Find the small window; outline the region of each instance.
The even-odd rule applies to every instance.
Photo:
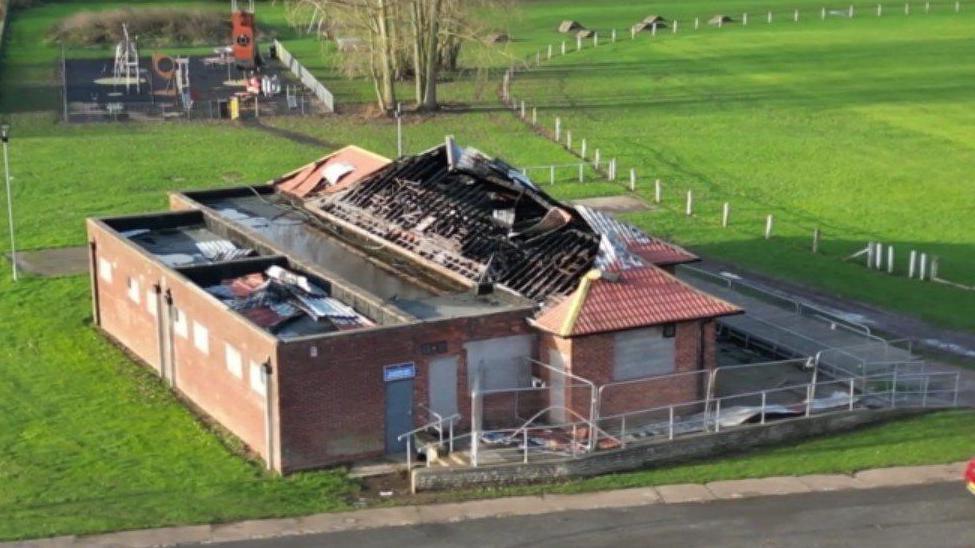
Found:
[[[666,324],[662,326],[662,336],[665,338],[671,338],[675,337],[676,333],[676,324],[670,323],[671,324]]]
[[[188,337],[188,320],[184,312],[179,309],[174,307],[173,309],[173,324],[174,332],[179,336],[185,339]]]
[[[113,277],[112,268],[112,264],[106,259],[102,257],[99,257],[98,262],[98,269],[99,277],[104,281],[111,284]]]
[[[264,369],[263,365],[252,361],[250,364],[250,386],[253,391],[265,397],[267,388],[266,385],[266,381],[264,377]]]
[[[135,303],[139,305],[141,297],[141,292],[139,283],[138,279],[130,276],[127,279],[128,297]]]
[[[242,378],[242,358],[240,353],[234,347],[229,344],[225,344],[225,355],[226,365],[229,372],[238,378]]]
[[[205,354],[209,354],[209,340],[208,329],[197,321],[193,321],[193,336],[194,346],[201,352]]]
[[[146,299],[147,309],[151,316],[156,317],[158,312],[157,305],[158,307],[156,295],[152,288],[146,290]]]

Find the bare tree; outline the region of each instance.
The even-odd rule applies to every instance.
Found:
[[[295,0],[291,14],[309,28],[328,28],[330,37],[335,39],[342,54],[343,71],[348,77],[369,76],[373,81],[378,105],[384,113],[391,113],[397,104],[395,81],[410,77],[414,78],[417,110],[436,110],[439,106],[437,89],[442,70],[456,71],[462,44],[470,42],[487,44],[485,37],[490,29],[479,24],[476,14],[489,7],[498,8],[505,0]]]

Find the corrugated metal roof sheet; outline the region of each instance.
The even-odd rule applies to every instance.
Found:
[[[575,336],[628,329],[735,314],[742,312],[738,307],[693,288],[656,266],[645,266],[595,275],[584,281],[576,292],[544,309],[532,322],[541,329],[563,336]]]
[[[600,269],[621,268],[633,268],[651,264],[662,266],[696,261],[699,257],[678,246],[650,236],[641,230],[608,214],[586,206],[576,205],[576,209],[595,231],[603,236],[596,264]]]

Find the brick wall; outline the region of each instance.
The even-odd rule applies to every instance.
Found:
[[[457,394],[459,412],[464,418],[459,430],[469,427],[470,399],[463,342],[530,333],[525,317],[531,311],[524,309],[471,318],[462,318],[400,326],[394,326],[285,342],[280,345],[277,360],[278,366],[282,467],[286,472],[383,455],[385,447],[385,386],[382,369],[387,365],[414,361],[417,372],[414,382],[414,410],[428,403],[428,363],[433,359],[453,355],[458,357]],[[445,353],[425,356],[420,350],[421,343],[447,342]],[[414,413],[416,424],[427,419],[422,413]]]
[[[250,386],[250,363],[262,363],[275,355],[274,338],[228,310],[224,305],[182,276],[157,265],[146,253],[97,221],[88,221],[89,241],[94,244],[95,273],[92,277],[100,327],[158,373],[168,377],[174,371],[173,382],[175,389],[191,401],[200,411],[216,420],[266,460],[269,456],[266,445],[264,397]],[[185,314],[187,328],[185,337],[171,327],[176,318],[163,297],[156,301],[154,286],[159,286],[161,295],[171,294],[173,306]],[[230,344],[242,358],[239,378],[227,368],[226,344]],[[204,353],[194,345],[194,322],[206,327],[208,353]],[[139,285],[139,303],[129,297],[129,279]],[[98,269],[111,264],[111,281],[106,280]],[[165,354],[168,372],[162,372],[160,353]],[[150,300],[156,306],[155,314],[150,312]]]

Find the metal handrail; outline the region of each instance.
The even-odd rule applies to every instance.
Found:
[[[405,438],[407,442],[407,470],[412,470],[412,441],[414,434],[436,427],[441,434],[438,446],[443,446],[442,430],[444,422],[448,422],[450,451],[452,452],[454,443],[453,426],[455,422],[461,418],[460,413],[455,413],[447,417],[442,417],[435,421],[430,422],[414,429],[397,436],[397,441],[401,441]],[[427,458],[427,466],[430,467],[431,462]],[[434,413],[430,409],[429,412]]]

